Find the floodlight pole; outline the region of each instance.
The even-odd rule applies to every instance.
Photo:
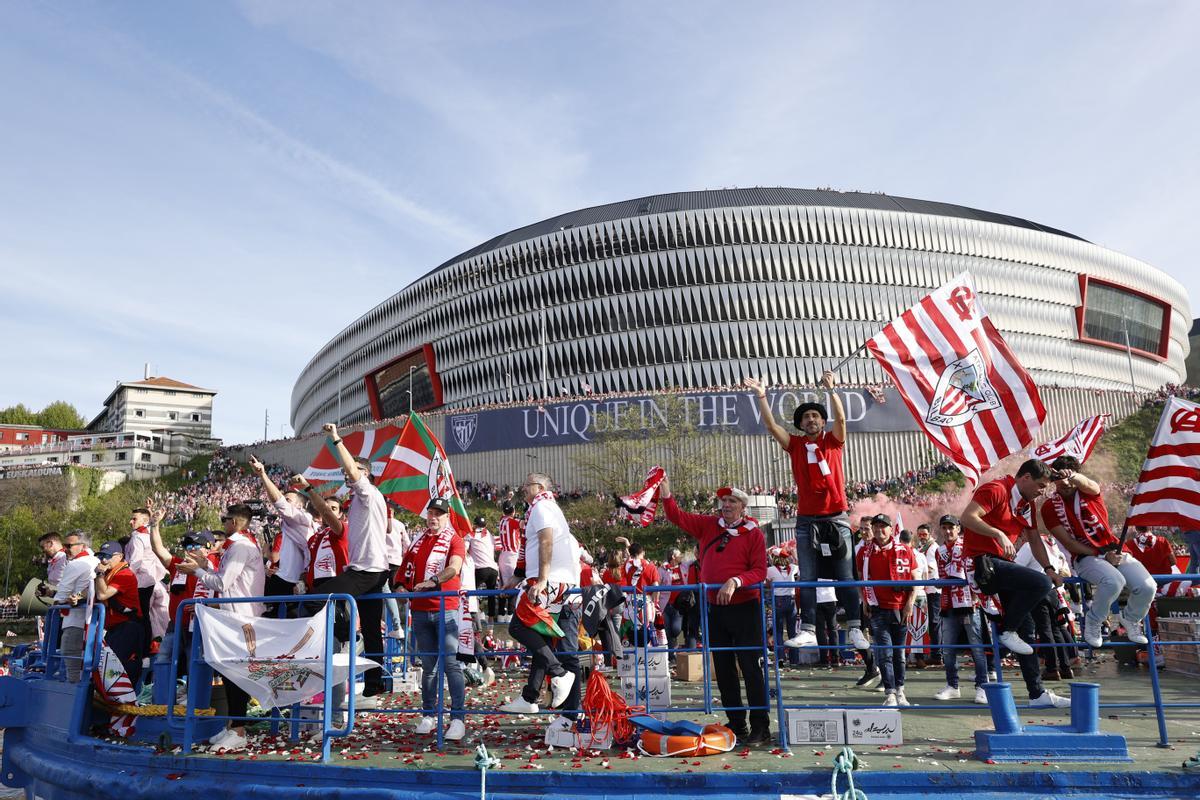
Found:
[[[408,386],[407,390],[409,402],[409,416],[411,416],[413,412],[413,376],[415,368],[415,365],[411,365],[409,369]]]

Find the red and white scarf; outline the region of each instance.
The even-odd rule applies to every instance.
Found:
[[[1074,517],[1079,523],[1080,530],[1073,526],[1067,511],[1066,501],[1060,493],[1054,492],[1049,499],[1060,523],[1076,539],[1100,549],[1115,540],[1110,531],[1092,511],[1088,505],[1082,503],[1080,493],[1076,491],[1072,497]],[[1072,555],[1072,561],[1079,557]],[[1080,539],[1080,532],[1084,538]]]
[[[806,441],[804,445],[806,452],[807,471],[811,490],[817,493],[823,493],[828,491],[831,472],[830,468],[824,457],[820,447],[815,441]]]
[[[257,548],[258,546],[258,540],[254,535],[247,531],[238,531],[228,537],[222,545],[222,554],[233,546],[238,536],[242,536],[248,542]]]
[[[871,557],[875,551],[889,551],[894,550],[896,541],[894,536],[884,545],[879,545],[873,540],[868,543],[861,554],[862,562],[862,581],[872,580],[870,573]],[[863,586],[864,592],[870,605],[878,607],[879,601],[874,586]],[[885,580],[893,579],[889,575]],[[880,580],[877,576],[874,580]]]
[[[1032,512],[1033,508],[1032,503],[1028,500],[1020,493],[1018,485],[1014,482],[1010,492],[1010,508],[1013,515],[1025,522],[1027,528],[1034,527],[1032,521]]]
[[[529,517],[534,507],[539,503],[547,500],[554,501],[554,494],[550,491],[543,491],[535,495],[530,501],[527,509],[522,521],[522,528],[524,528],[528,522]]]
[[[642,527],[647,527],[655,518],[659,497],[660,486],[665,476],[665,471],[658,465],[649,470],[642,489],[629,495],[621,496],[614,495],[618,508],[622,509],[636,522]]]
[[[445,568],[453,537],[457,534],[451,526],[438,530],[429,529],[412,544],[405,566],[404,583],[410,590],[419,583],[432,580]],[[422,575],[420,580],[416,579],[417,561],[422,561]]]

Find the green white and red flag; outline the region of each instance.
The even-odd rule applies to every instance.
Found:
[[[472,532],[469,516],[461,499],[445,452],[441,444],[416,413],[412,413],[409,418],[384,466],[377,486],[383,495],[411,512],[425,517],[427,505],[431,498],[439,497],[449,499],[452,526],[464,537]]]
[[[343,434],[341,439],[352,456],[370,460],[373,474],[376,478],[382,473],[384,463],[390,455],[401,433],[397,426],[388,425],[380,428]],[[303,475],[322,495],[341,494],[344,490],[344,475],[337,458],[334,445],[326,437],[321,449]]]

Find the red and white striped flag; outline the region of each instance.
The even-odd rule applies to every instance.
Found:
[[[1111,414],[1103,414],[1084,419],[1058,440],[1041,444],[1032,450],[1032,456],[1048,464],[1063,455],[1075,457],[1082,464],[1087,460],[1101,436],[1108,427],[1111,420]]]
[[[905,403],[935,447],[952,459],[973,486],[984,472],[1000,460],[1029,446],[1047,414],[1032,380],[993,325],[974,290],[970,273],[962,273],[894,320],[868,342],[867,347],[891,377]]]
[[[1189,530],[1200,526],[1200,406],[1171,396],[1165,407],[1145,459],[1134,496],[1129,503],[1126,526],[1148,526],[1177,527]]]

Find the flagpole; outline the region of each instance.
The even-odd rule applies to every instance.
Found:
[[[415,369],[415,365],[409,367],[408,389],[407,390],[409,402],[409,416],[411,417],[413,410],[413,374]]]
[[[833,367],[832,367],[831,371],[836,374],[848,363],[868,347],[869,340],[862,343],[859,347],[850,354],[844,358]]]
[[[1137,407],[1137,390],[1134,377],[1134,371],[1130,341],[1127,322],[1127,316],[1122,314],[1122,325],[1127,353],[1128,364],[1130,376],[1130,380],[1133,409],[1136,413]]]

